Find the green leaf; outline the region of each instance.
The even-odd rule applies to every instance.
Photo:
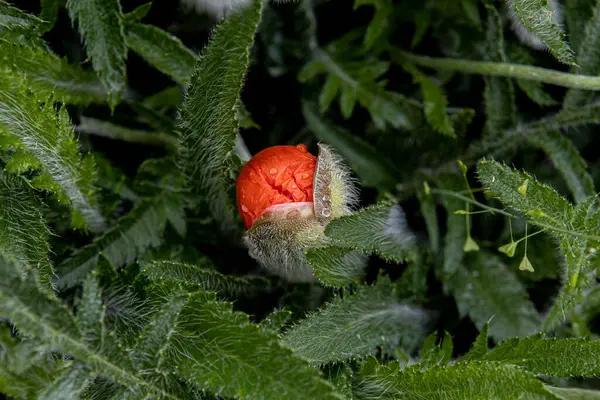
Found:
[[[451,137],[456,138],[454,130],[446,111],[448,101],[440,86],[435,83],[427,76],[421,72],[414,66],[407,66],[405,67],[413,76],[414,81],[419,83],[423,94],[424,108],[425,117],[428,123],[438,132]]]
[[[392,167],[387,166],[385,161],[382,162],[381,157],[368,143],[364,142],[359,138],[344,131],[325,120],[320,116],[315,106],[311,103],[304,102],[302,108],[309,130],[319,139],[329,144],[336,149],[343,158],[344,158],[359,177],[362,185],[368,187],[390,187],[395,183],[395,179],[389,172]]]
[[[0,31],[3,39],[18,41],[21,34],[36,36],[38,29],[43,27],[44,25],[43,21],[34,16],[24,12],[3,0],[0,3]]]
[[[502,135],[505,130],[513,127],[516,123],[516,113],[515,96],[513,84],[510,78],[498,77],[485,77],[485,83],[484,96],[486,117],[485,130],[487,135],[494,136]],[[497,62],[506,62],[504,45],[503,26],[500,16],[496,9],[491,5],[487,5],[488,16],[487,21],[486,42],[484,46],[487,48],[485,58],[490,61]]]
[[[596,50],[600,44],[600,4],[595,3],[590,18],[577,21],[579,26],[584,25],[583,36],[581,44],[578,48],[577,56],[576,60],[579,67],[574,70],[576,73],[596,76],[600,74],[600,56]],[[588,91],[571,89],[566,93],[563,103],[565,109],[577,108],[591,103],[594,99],[594,93]],[[580,13],[586,13],[589,6],[581,4],[582,9]],[[575,3],[580,3],[576,0]]]
[[[121,218],[115,226],[89,244],[77,250],[67,259],[58,266],[58,279],[56,283],[59,288],[67,288],[72,287],[82,281],[85,277],[95,266],[101,253],[117,268],[134,260],[145,253],[148,248],[158,246],[162,241],[162,237],[166,222],[166,218],[164,206],[164,195],[159,195],[154,198],[141,200],[126,216]]]
[[[523,368],[536,374],[556,377],[589,376],[597,376],[600,371],[600,366],[597,362],[600,352],[600,341],[590,341],[584,338],[571,338],[567,339],[543,338],[541,334],[521,339],[517,338],[506,340],[495,347],[484,356],[482,360],[509,363]]]
[[[91,58],[93,69],[97,73],[107,92],[108,103],[113,109],[119,102],[121,93],[126,85],[126,73],[125,62],[127,54],[127,50],[123,33],[122,14],[119,0],[67,0],[66,6],[72,21],[78,23],[79,32],[84,41],[87,55]]]
[[[23,178],[9,175],[0,171],[0,252],[8,259],[16,263],[22,268],[29,267],[34,267],[38,270],[41,287],[47,290],[51,290],[51,278],[53,274],[53,268],[48,258],[50,247],[48,242],[49,232],[41,211],[41,204],[32,191],[26,184]]]
[[[581,49],[581,44],[584,40],[586,28],[590,21],[594,12],[595,1],[585,0],[571,0],[562,4],[564,9],[566,24],[567,22],[567,30],[569,34],[569,40],[573,48],[579,50]]]
[[[102,302],[100,289],[94,272],[91,272],[84,283],[82,295],[77,304],[77,324],[83,338],[89,345],[96,348],[100,348],[103,344],[103,340],[106,333],[104,325],[105,308]]]
[[[253,44],[255,32],[262,12],[262,1],[256,0],[250,5],[232,14],[217,26],[208,45],[203,51],[202,59],[196,64],[181,111],[181,120],[179,128],[181,149],[183,153],[183,166],[187,174],[189,184],[199,193],[203,193],[206,197],[210,211],[224,233],[230,233],[240,229],[235,206],[229,194],[234,184],[230,177],[232,168],[232,156],[239,123],[236,118],[235,109],[248,65],[249,51]],[[207,95],[212,101],[206,101]]]
[[[479,161],[477,171],[480,182],[506,205],[521,213],[525,213],[530,216],[529,220],[533,223],[551,230],[555,227],[561,229],[569,229],[569,224],[573,216],[573,207],[567,200],[550,187],[539,182],[527,173],[520,173],[510,168],[493,161]],[[528,180],[526,196],[524,198],[518,189]]]
[[[466,220],[464,216],[454,214],[454,210],[461,209],[464,205],[464,201],[451,197],[444,197],[444,206],[447,211],[447,228],[444,240],[443,259],[442,271],[438,271],[438,277],[446,283],[463,266],[464,246],[467,233],[466,228]],[[464,182],[459,175],[451,175],[439,183],[444,189],[451,190],[462,190],[464,186]],[[448,289],[446,284],[443,289]]]
[[[176,137],[170,134],[162,132],[155,132],[130,128],[114,124],[110,122],[87,117],[81,115],[80,122],[75,128],[76,132],[95,135],[115,140],[119,140],[132,143],[138,143],[147,145],[151,145],[163,147],[174,152],[178,149],[178,142]]]
[[[527,135],[527,140],[544,151],[551,160],[555,167],[562,175],[565,182],[573,194],[576,204],[586,197],[596,193],[592,177],[588,171],[586,163],[572,142],[563,136],[561,132],[557,130],[541,131],[534,135]]]
[[[152,2],[148,2],[150,3],[143,4],[137,7],[132,11],[128,13],[123,16],[123,23],[128,24],[136,23],[142,20],[149,12],[152,6]]]
[[[361,253],[348,248],[336,246],[324,246],[326,247],[312,248],[307,251],[307,259],[311,265],[313,273],[318,280],[325,286],[338,287],[346,286],[354,283],[358,283],[365,275],[366,257]]]
[[[60,58],[41,45],[31,46],[18,43],[12,43],[0,40],[0,69],[12,76],[14,80],[22,80],[26,82],[26,86],[36,93],[40,97],[46,98],[51,96],[67,103],[77,104],[104,103],[106,99],[106,92],[101,83],[92,71],[85,71],[77,66],[68,64],[67,60]],[[12,82],[8,84],[2,81],[1,87],[8,88],[13,86]]]
[[[436,209],[436,205],[433,200],[433,198],[429,192],[430,190],[428,185],[425,181],[425,188],[423,191],[419,190],[417,194],[420,206],[420,210],[425,222],[429,238],[430,248],[433,254],[438,253],[440,245],[440,235],[438,219]]]
[[[490,325],[488,320],[484,325],[472,346],[468,353],[464,355],[463,360],[480,360],[487,354],[488,350],[489,324]]]
[[[136,23],[126,25],[126,42],[128,47],[132,49],[160,71],[166,74],[182,85],[188,84],[196,61],[196,55],[182,43],[179,39],[165,31],[151,25]]]
[[[396,262],[401,262],[413,258],[415,236],[408,228],[403,211],[398,205],[392,205],[388,203],[382,203],[364,208],[352,215],[341,217],[333,220],[325,227],[325,234],[340,245],[362,251],[368,254],[376,254],[384,259]]]
[[[522,284],[518,280],[497,257],[481,250],[468,259],[468,268],[459,269],[458,273],[451,283],[459,311],[461,315],[468,315],[481,331],[487,322],[491,320],[489,330],[489,335],[496,339],[518,336],[525,336],[539,331],[541,324],[541,319]]]
[[[159,282],[163,280],[172,280],[184,285],[190,286],[197,290],[204,290],[218,293],[221,297],[234,298],[255,293],[260,290],[264,290],[269,288],[269,280],[258,276],[234,276],[224,275],[212,269],[214,267],[207,259],[199,266],[173,261],[163,261],[151,261],[145,265],[142,271],[150,280]]]
[[[289,321],[292,315],[292,312],[287,310],[278,310],[280,311],[275,311],[270,314],[263,320],[259,324],[262,328],[278,332],[282,331],[285,327]]]
[[[421,309],[405,304],[398,303],[393,285],[388,279],[381,279],[378,283],[372,286],[364,285],[358,286],[354,294],[335,298],[320,310],[311,314],[287,330],[283,337],[283,342],[301,356],[318,365],[358,358],[363,358],[373,353],[380,346],[390,351],[400,345],[411,350],[416,346],[424,333],[424,326],[428,318]],[[317,336],[320,340],[311,340]]]
[[[564,388],[554,387],[546,385],[546,390],[555,395],[561,400],[596,400],[600,399],[600,391],[572,388]]]
[[[54,380],[51,384],[47,386],[38,394],[38,398],[40,398],[51,400],[67,400],[80,397],[88,386],[92,377],[89,371],[80,366],[74,366],[73,368],[66,370]]]
[[[355,393],[363,398],[369,398],[373,393],[377,393],[377,399],[411,399],[420,400],[424,398],[434,400],[493,399],[512,399],[521,398],[544,399],[555,399],[552,395],[545,391],[543,383],[530,374],[515,366],[484,362],[459,362],[446,366],[436,366],[422,372],[418,369],[418,365],[402,369],[397,361],[384,366],[373,364],[362,368]]]
[[[47,23],[43,30],[45,32],[50,31],[54,26],[58,18],[59,11],[63,4],[64,4],[63,0],[41,0],[40,3],[41,9],[39,17]]]
[[[373,48],[375,44],[379,42],[386,33],[386,31],[389,25],[389,19],[393,11],[393,2],[390,0],[355,0],[354,10],[362,5],[373,5],[375,8],[375,12],[372,19],[369,24],[363,41],[366,50]]]
[[[191,295],[178,320],[179,333],[173,337],[169,344],[172,354],[179,355],[176,359],[177,370],[187,379],[193,380],[200,388],[208,389],[225,397],[272,399],[290,398],[299,399],[340,399],[330,384],[320,378],[318,372],[309,366],[307,362],[295,356],[292,350],[281,345],[276,334],[249,322],[247,315],[237,312],[232,312],[230,303],[216,302],[214,296],[200,292]]]
[[[51,101],[47,101],[43,108],[34,96],[23,88],[7,82],[0,80],[4,90],[0,91],[0,124],[12,138],[18,140],[19,146],[28,152],[41,165],[41,175],[32,182],[34,186],[40,182],[39,188],[48,189],[57,194],[58,200],[70,204],[74,212],[83,217],[88,228],[94,232],[102,231],[105,227],[103,218],[95,206],[93,194],[89,185],[85,185],[85,178],[91,172],[84,169],[81,158],[69,116],[64,106],[57,112]]]
[[[339,93],[342,82],[340,78],[335,75],[330,75],[327,76],[324,86],[321,91],[319,99],[319,108],[321,113],[324,113],[329,107],[331,103]],[[349,109],[344,112],[344,116],[348,118],[352,111],[353,106]]]
[[[57,351],[61,351],[75,358],[79,362],[83,363],[95,374],[99,374],[123,385],[138,393],[148,393],[165,398],[176,399],[169,391],[143,375],[137,376],[125,352],[116,344],[109,333],[102,338],[102,346],[93,346],[83,334],[67,308],[55,299],[50,299],[40,292],[30,280],[22,278],[17,270],[0,261],[0,274],[4,277],[0,282],[0,314],[9,316],[21,331],[34,336],[41,346]],[[95,330],[93,334],[101,334]]]
[[[452,358],[453,344],[451,335],[447,332],[444,333],[444,337],[441,339],[439,345],[437,342],[439,337],[436,330],[427,337],[421,351],[421,360],[419,364],[424,370],[438,365],[447,365]]]
[[[558,61],[571,65],[575,64],[573,52],[564,39],[564,35],[556,23],[554,23],[551,17],[554,11],[547,1],[529,0],[512,0],[512,4],[524,26],[530,31],[534,33],[548,48]]]

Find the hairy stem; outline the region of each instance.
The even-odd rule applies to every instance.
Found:
[[[401,63],[411,62],[421,66],[437,69],[492,76],[500,76],[537,81],[564,87],[588,90],[593,91],[600,91],[600,76],[577,75],[534,66],[506,63],[489,62],[461,59],[432,57],[413,54],[402,50],[398,48],[393,47],[388,50],[394,62]]]

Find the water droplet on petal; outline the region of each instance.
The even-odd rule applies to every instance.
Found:
[[[299,211],[297,210],[293,210],[289,212],[288,212],[286,216],[288,219],[292,219],[298,217],[299,215]]]
[[[292,189],[296,189],[297,187],[298,186],[294,183],[293,183],[290,185]]]
[[[277,174],[278,170],[277,168],[271,168],[269,172],[272,176],[273,175]]]
[[[304,172],[301,176],[302,179],[307,179],[309,178],[309,174],[305,173]]]
[[[243,212],[247,212],[250,210],[244,205],[242,205],[241,208]]]
[[[331,213],[330,209],[326,208],[323,208],[321,212],[322,216],[327,218],[328,217],[332,214]]]
[[[299,144],[295,147],[299,150],[303,152],[307,152],[307,148],[305,144]]]

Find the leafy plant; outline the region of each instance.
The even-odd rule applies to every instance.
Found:
[[[34,6],[0,2],[0,394],[17,399],[196,399],[561,399],[600,398],[599,280],[600,212],[596,188],[600,176],[595,129],[599,123],[600,61],[597,50],[600,3],[594,0],[559,1],[425,0],[384,0],[275,2],[248,0],[234,6],[217,22],[180,5],[123,1],[43,0]],[[306,209],[315,220],[302,232],[319,236],[311,242],[286,225],[286,235],[258,235],[252,239],[270,241],[283,263],[292,259],[285,252],[294,239],[306,244],[295,256],[305,261],[312,281],[287,280],[295,273],[272,275],[249,255],[236,205],[235,181],[243,164],[265,147],[296,144],[299,159],[326,148],[316,161],[313,202]]]

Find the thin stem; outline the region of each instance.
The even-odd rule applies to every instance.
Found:
[[[410,62],[422,66],[437,69],[492,76],[501,76],[542,82],[564,87],[594,91],[600,91],[600,76],[577,75],[534,66],[506,63],[490,62],[448,58],[441,58],[418,55],[404,51],[398,48],[393,47],[388,50],[394,62],[401,63]]]
[[[582,233],[571,231],[536,221],[526,219],[505,211],[482,203],[478,201],[449,190],[439,189],[431,189],[431,193],[435,193],[453,197],[460,199],[484,209],[528,223],[532,223],[541,227],[557,232],[590,240],[600,241],[600,236],[594,235],[589,235]]]

